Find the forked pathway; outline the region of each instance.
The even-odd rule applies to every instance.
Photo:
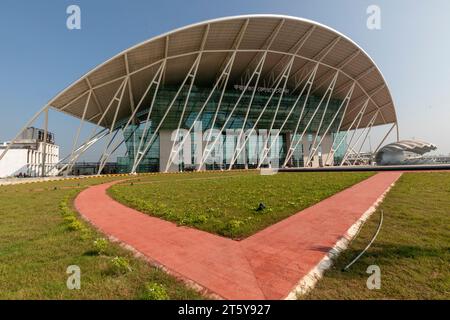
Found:
[[[371,177],[241,241],[236,241],[187,227],[180,227],[173,223],[152,217],[118,203],[109,197],[106,191],[114,182],[91,187],[81,192],[75,201],[76,208],[83,216],[104,233],[135,249],[149,260],[166,268],[170,273],[201,286],[209,292],[226,299],[285,299],[296,286],[327,254],[339,240],[346,236],[348,231],[380,198],[400,176],[401,172],[382,172]]]

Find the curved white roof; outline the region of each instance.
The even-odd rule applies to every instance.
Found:
[[[404,152],[402,151],[410,152],[422,155],[433,150],[435,150],[438,148],[434,144],[428,143],[424,141],[418,140],[403,140],[386,145],[379,150],[378,153],[391,152]]]
[[[49,102],[51,107],[82,119],[84,107],[91,92],[93,98],[89,102],[85,120],[95,123],[100,119],[126,77],[129,78],[117,119],[125,119],[129,117],[162,61],[167,61],[163,80],[165,84],[180,85],[199,52],[203,52],[195,84],[201,86],[212,86],[223,68],[231,52],[238,50],[228,84],[240,83],[247,73],[255,68],[257,55],[264,51],[268,53],[261,76],[266,85],[281,73],[289,57],[296,55],[286,87],[295,92],[300,86],[317,63],[319,65],[312,92],[317,95],[325,91],[336,71],[340,71],[333,94],[334,97],[343,99],[351,85],[356,82],[355,90],[340,129],[347,129],[368,98],[370,99],[359,127],[367,126],[377,110],[379,110],[373,125],[379,125],[397,122],[394,104],[384,77],[374,62],[364,50],[346,36],[328,27],[313,21],[289,16],[275,15],[244,15],[210,20],[180,28],[143,42],[120,53],[92,70],[64,90]],[[109,112],[99,124],[105,127],[113,123],[114,112]]]

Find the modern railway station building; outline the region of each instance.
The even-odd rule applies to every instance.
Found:
[[[121,172],[136,172],[275,167],[312,167],[350,165],[358,162],[358,155],[373,127],[385,126],[386,132],[374,153],[380,148],[388,135],[398,131],[396,112],[390,92],[382,73],[366,52],[348,37],[322,24],[296,17],[273,15],[246,15],[211,20],[180,28],[143,42],[122,52],[90,71],[51,100],[34,118],[53,110],[80,119],[80,129],[74,133],[74,147],[63,157],[57,167],[60,173],[70,170],[83,153],[102,140],[105,146],[99,156],[99,174],[104,166],[116,156]],[[79,132],[83,123],[91,123],[95,128],[86,141],[81,141]]]

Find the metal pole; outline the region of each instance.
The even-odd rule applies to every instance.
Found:
[[[169,169],[173,159],[179,151],[180,150],[178,147],[176,152],[175,149],[175,145],[179,138],[178,138],[181,126],[183,122],[183,120],[190,97],[195,80],[197,76],[198,70],[202,55],[202,53],[201,52],[198,58],[198,62],[195,67],[190,84],[188,89],[187,96],[184,102],[182,112],[179,119],[176,131],[176,135],[174,140],[173,141],[170,154],[167,161],[166,166],[164,171],[167,173]],[[184,140],[184,136],[182,139]],[[182,144],[180,144],[181,148]]]
[[[132,114],[123,128],[124,133],[134,119],[143,102],[153,84],[157,85],[155,92],[155,96],[159,87],[159,83],[160,83],[164,68],[165,63],[163,62],[161,65],[143,94],[137,105],[134,109]],[[106,163],[111,155],[125,142],[128,142],[131,136],[127,140],[123,140],[117,145],[113,149],[110,153],[106,155],[104,162]],[[132,136],[134,141],[133,148],[134,146],[134,150],[136,146],[135,134],[140,125],[136,125],[136,127],[133,132]],[[152,109],[153,103],[152,103],[149,110],[147,118],[146,125],[148,124],[149,119]],[[136,150],[132,151],[136,160],[137,155]],[[158,82],[155,79],[159,76]]]
[[[376,154],[391,132],[392,132],[393,128],[397,125],[394,123],[390,128],[379,144],[376,149],[375,148],[374,154]]]
[[[70,162],[75,162],[91,145],[88,144],[92,141],[94,141],[94,143],[100,139],[95,139],[97,130],[100,126],[101,121],[102,122],[106,115],[109,111],[114,101],[119,100],[117,96],[121,91],[124,87],[126,82],[126,77],[121,83],[121,84],[116,91],[110,102],[93,129],[90,136],[87,140],[88,142],[83,145],[87,146],[88,147],[84,149],[80,148],[81,152],[71,159]],[[60,169],[58,173],[63,171],[68,166],[66,165],[61,169]],[[104,130],[100,132],[100,133],[104,132]],[[101,138],[105,137],[103,135]],[[68,164],[71,165],[70,163]]]
[[[396,127],[396,132],[397,138],[397,142],[400,141],[399,133],[399,129],[398,122],[395,123]]]
[[[345,98],[342,102],[336,113],[328,126],[319,142],[315,147],[313,143],[313,151],[312,151],[307,163],[306,165],[307,167],[311,158],[315,156],[315,154],[325,138],[331,128],[332,125],[336,119],[340,111],[344,105],[345,103],[345,106],[343,114],[344,115],[351,99],[352,94],[355,86],[355,82],[351,87]],[[325,162],[325,166],[326,164],[328,162]],[[343,116],[342,117],[341,121],[343,118]],[[327,159],[328,161],[328,156]]]
[[[184,144],[189,137],[190,139],[190,135],[196,123],[199,119],[208,103],[216,90],[218,89],[220,84],[224,79],[224,83],[225,82],[221,91],[221,97],[218,103],[211,129],[213,129],[215,120],[217,116],[218,111],[220,107],[221,101],[226,89],[228,81],[229,76],[234,62],[235,57],[235,53],[233,53],[215,84],[199,111],[197,115],[189,129],[187,133],[183,138],[177,149],[174,154],[177,154],[181,149]],[[173,156],[169,158],[169,168],[173,161]]]
[[[313,71],[312,75],[312,79],[310,78],[307,83],[307,86],[309,82],[309,84],[307,94],[303,103],[302,109],[301,111],[293,134],[291,140],[288,150],[286,154],[286,158],[284,163],[282,167],[285,167],[289,161],[291,157],[289,156],[290,152],[292,155],[295,149],[296,148],[292,149],[292,148],[296,134],[297,134],[301,121],[303,118],[304,111],[309,98],[313,83],[314,83],[315,77],[316,76],[319,64],[317,63]]]
[[[333,138],[333,143],[331,150],[331,151],[328,155],[326,160],[325,163],[328,163],[328,161],[331,155],[333,155],[333,158],[335,152],[341,145],[345,139],[346,139],[349,132],[360,116],[361,115],[365,112],[365,108],[366,108],[369,101],[369,99],[368,98],[364,104],[363,103],[362,109],[358,112],[356,116],[353,120],[342,138],[335,148],[333,146],[334,146],[336,141],[336,136],[334,140]],[[342,126],[343,121],[346,114],[345,111],[341,119],[337,133],[339,133]],[[333,162],[333,167],[334,165],[334,160]]]
[[[379,110],[378,109],[373,118],[373,122],[372,119],[369,126],[369,128],[365,137],[358,150],[357,155],[352,165],[355,165],[357,160],[360,158],[360,154],[363,147],[372,129],[374,123],[379,112],[378,112]],[[356,144],[355,145],[356,147]]]
[[[311,124],[322,104],[329,91],[333,92],[332,91],[334,87],[336,81],[336,77],[337,76],[335,76],[322,97],[318,105],[314,111],[310,119],[302,132],[302,134],[301,135],[293,148],[292,145],[288,151],[287,156],[283,165],[283,168],[287,163],[292,156],[299,143],[303,141],[302,140],[306,132]],[[336,73],[336,75],[339,73],[339,69]]]
[[[368,127],[365,127],[359,135],[352,148],[350,146],[353,139],[352,138],[349,144],[350,150],[351,148],[354,152],[354,148],[353,147],[357,147],[356,146]],[[375,120],[377,115],[378,115],[378,112],[375,113],[375,114],[369,122],[368,124],[370,128]],[[347,159],[349,155],[349,154],[347,151],[346,154],[344,156],[343,160],[342,160],[340,165],[342,166]],[[359,129],[359,123],[358,126],[355,130],[354,133],[356,133],[356,130]],[[362,116],[360,120],[362,120],[363,116]],[[362,146],[361,148],[358,150],[361,150]],[[357,152],[357,153],[358,154],[360,151]]]
[[[125,91],[126,88],[128,84],[129,78],[125,78],[125,84],[123,85],[119,100],[117,101],[117,105],[113,120],[109,130],[109,134],[110,136],[113,130],[114,130],[118,115]],[[109,154],[106,158],[105,155],[107,152],[110,146],[114,140],[118,131],[116,131],[116,134],[114,134],[106,146],[102,155],[100,159],[101,159],[99,165],[98,175],[100,175],[109,156]]]
[[[315,136],[312,143],[312,147],[308,156],[306,165],[304,166],[308,166],[311,160],[313,155],[312,154],[314,149],[314,154],[315,152],[315,145],[321,129],[328,108],[333,92],[339,73],[338,71],[333,78],[332,81],[333,85],[332,86],[326,103],[320,122]],[[319,147],[318,145],[317,148]]]
[[[108,134],[107,129],[105,128],[87,141],[75,151],[75,155],[70,159],[68,163],[64,165],[61,169],[59,169],[56,175],[58,175],[71,165],[73,161],[73,163],[85,152],[93,145]],[[53,166],[53,168],[57,167],[58,164],[60,164],[70,156],[66,156],[65,158]]]
[[[209,156],[211,152],[218,140],[222,138],[222,133],[235,111],[245,93],[250,85],[250,84],[260,68],[261,68],[262,58],[261,58],[258,63],[255,69],[246,84],[245,87],[233,107],[223,125],[220,131],[218,136],[215,138],[210,148],[206,147],[202,155],[202,158],[200,162],[199,167],[196,171],[200,171],[204,163]],[[207,141],[211,140],[211,131],[209,135],[208,135]]]
[[[44,115],[44,140],[42,146],[43,147],[42,152],[42,169],[41,176],[44,177],[45,177],[45,171],[47,152],[47,147],[48,127],[48,108],[46,108]]]
[[[72,158],[76,148],[79,138],[84,122],[87,112],[87,111],[90,101],[92,95],[92,91],[90,91],[86,101],[79,127],[78,128],[74,141],[71,154],[71,156]],[[66,170],[66,174],[71,171],[72,167],[69,167],[67,171]]]
[[[351,125],[347,131],[345,135],[341,140],[341,141],[335,150],[339,149],[340,146],[344,140],[345,139],[347,139],[347,135],[348,133],[352,128],[356,121],[358,121],[358,122],[355,127],[350,140],[348,144],[348,146],[344,155],[343,159],[345,159],[350,147],[357,130],[358,130],[362,119],[369,102],[369,99],[367,99],[362,108],[358,113],[354,120],[353,120]]]
[[[267,139],[263,141],[264,145],[262,152],[259,156],[260,160],[257,167],[259,169],[263,163],[263,162],[269,153],[271,149],[278,139],[281,129],[277,133],[268,148],[269,139],[272,133],[272,130],[276,120],[281,102],[284,96],[284,91],[285,93],[287,83],[291,73],[293,64],[294,62],[295,56],[293,56],[287,65],[287,68],[283,74],[282,74],[280,79],[282,80],[284,79],[282,90],[276,107],[274,115],[272,119],[270,128],[269,129]],[[257,122],[258,124],[263,113],[261,113],[259,117],[252,130],[255,130]],[[274,89],[278,91],[278,88]],[[250,136],[246,139],[248,140]]]
[[[165,119],[175,103],[179,96],[188,79],[191,78],[191,81],[193,81],[195,77],[192,73],[200,62],[201,54],[199,54],[195,60],[189,71],[187,75],[180,86],[176,94],[167,108],[162,118],[157,127],[152,135],[143,152],[141,152],[138,160],[133,166],[132,173],[135,173],[138,166],[152,145],[157,134]],[[189,99],[188,95],[185,99]],[[154,96],[156,98],[156,91]],[[139,155],[140,150],[137,154]]]
[[[284,128],[293,111],[297,105],[303,95],[304,92],[309,85],[309,88],[312,84],[314,80],[316,73],[318,64],[315,68],[310,73],[307,81],[303,87],[296,100],[292,106],[288,114],[275,137],[272,141],[271,144],[268,149],[271,150],[271,149],[277,140],[279,136]],[[262,158],[261,159],[261,164],[265,159],[267,155],[267,154]]]
[[[252,93],[246,112],[242,127],[239,133],[239,135],[236,141],[236,148],[233,154],[232,160],[229,167],[229,170],[231,170],[235,160],[234,154],[236,153],[238,149],[242,150],[245,146],[245,141],[244,141],[243,145],[238,145],[242,139],[242,135],[244,134],[246,124],[247,124],[248,117],[254,97],[255,94],[259,83],[261,72],[262,74],[262,70],[267,54],[266,52],[265,52],[262,59],[261,67],[257,74],[257,78]],[[238,156],[239,155],[236,155],[236,160]],[[245,136],[244,139],[245,140]]]
[[[293,58],[286,66],[281,74],[281,76],[277,82],[277,83],[271,94],[264,107],[261,111],[252,128],[247,136],[244,141],[243,145],[240,149],[236,149],[237,153],[233,157],[229,169],[231,169],[233,164],[239,156],[241,151],[242,151],[251,135],[255,129],[261,118],[264,113],[272,100],[275,94],[280,86],[281,82],[283,82],[283,86],[278,102],[278,107],[281,102],[286,86],[288,78],[288,76],[290,73],[293,62]]]

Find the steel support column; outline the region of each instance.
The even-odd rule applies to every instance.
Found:
[[[295,146],[291,146],[295,139],[292,139],[291,145],[288,151],[283,167],[285,167],[287,163],[290,159],[295,151],[295,150],[301,141],[302,142],[303,138],[305,134],[312,122],[321,106],[324,100],[329,93],[333,91],[339,71],[337,71],[332,81],[329,85],[327,89],[321,99],[318,105],[314,111],[310,119],[301,134],[298,141],[295,144]]]
[[[345,104],[344,110],[342,114],[341,123],[346,111],[352,96],[354,90],[355,84],[355,82],[351,87],[349,91],[344,99],[341,104],[336,113],[332,119],[329,125],[322,136],[322,137],[316,147],[315,144],[314,144],[309,158],[305,166],[308,166],[310,161],[311,161],[312,157],[314,157],[319,147],[322,143],[331,128],[339,113],[344,105]],[[332,148],[333,144],[331,147]],[[325,164],[327,163],[326,161]]]
[[[137,168],[150,148],[153,143],[155,138],[157,133],[158,135],[159,130],[168,114],[172,108],[175,102],[180,94],[188,79],[193,82],[195,78],[195,74],[193,73],[197,68],[201,58],[201,53],[196,58],[187,75],[180,86],[176,94],[167,108],[160,122],[157,127],[154,131],[149,141],[143,151],[139,154],[140,150],[138,150],[137,160],[134,164],[131,173],[136,173]],[[189,98],[189,93],[185,99],[188,100]],[[154,97],[156,99],[156,91]],[[145,136],[143,134],[143,139]]]

